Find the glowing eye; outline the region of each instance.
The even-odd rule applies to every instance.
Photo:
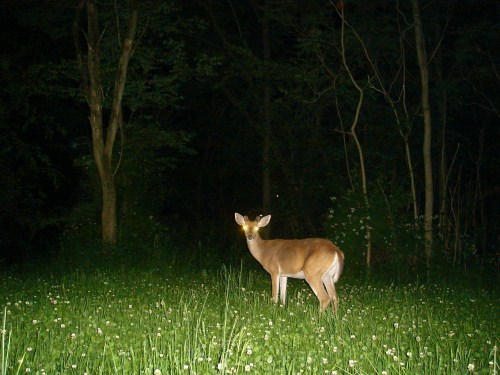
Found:
[[[247,225],[243,225],[243,229],[246,231],[248,228],[248,226]]]
[[[257,232],[259,229],[259,227],[254,227],[253,230],[255,232]]]

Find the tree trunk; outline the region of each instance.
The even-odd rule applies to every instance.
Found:
[[[418,1],[419,0],[412,0],[412,9],[414,21],[416,46],[421,82],[421,101],[424,124],[424,131],[423,152],[425,176],[425,200],[424,223],[424,244],[427,267],[429,267],[432,254],[433,226],[432,227],[433,204],[433,180],[431,150],[431,133],[432,129],[431,122],[431,113],[429,101],[429,78],[427,57]]]
[[[449,175],[447,159],[446,136],[446,110],[447,104],[446,91],[443,94],[443,103],[438,102],[440,112],[442,119],[441,144],[441,152],[439,166],[439,174],[438,178],[439,184],[439,228],[440,236],[444,245],[443,252],[448,255],[449,255],[448,247],[450,231],[449,219],[448,184],[448,173]]]
[[[478,154],[476,164],[476,188],[479,201],[479,219],[475,226],[481,234],[480,237],[478,246],[480,250],[483,254],[486,253],[487,241],[487,222],[485,212],[484,191],[483,193],[482,185],[481,170],[484,151],[485,126],[483,126],[480,132],[479,137],[479,141]],[[474,212],[477,212],[477,207],[474,207]]]
[[[363,149],[356,132],[357,127],[364,99],[364,88],[360,86],[353,74],[347,62],[344,39],[345,35],[345,26],[346,22],[344,17],[343,8],[342,8],[339,14],[342,20],[341,33],[341,55],[343,65],[353,85],[358,92],[358,101],[355,114],[351,126],[350,133],[354,140],[358,151],[360,165],[361,181],[362,190],[366,211],[369,212],[370,204],[368,196],[366,172],[365,166]],[[365,260],[368,271],[372,265],[372,253],[371,230],[371,225],[370,220],[366,218],[367,223],[366,228],[366,256]]]
[[[137,3],[132,0],[127,32],[122,44],[115,79],[115,83],[109,119],[106,129],[103,125],[103,87],[101,77],[100,52],[100,40],[102,36],[99,28],[97,7],[94,0],[80,0],[76,7],[75,21],[73,26],[74,40],[84,93],[90,109],[90,120],[93,154],[101,183],[102,195],[102,234],[103,252],[108,252],[110,247],[117,243],[116,193],[114,177],[118,167],[113,165],[113,149],[118,128],[122,119],[122,101],[128,67],[134,41],[137,24],[138,12]],[[86,68],[84,62],[84,56],[81,48],[79,19],[85,4],[87,8],[87,53]]]
[[[105,176],[101,177],[102,185],[103,204],[102,209],[102,241],[105,246],[115,244],[117,240],[117,228],[116,221],[117,223],[116,210],[116,196],[114,176],[110,168],[106,168],[106,172]]]
[[[418,216],[418,208],[416,190],[415,183],[415,179],[413,166],[410,147],[408,139],[408,135],[404,135],[403,138],[405,146],[405,157],[407,164],[410,178],[411,190],[412,203],[413,211],[414,223],[416,223]]]
[[[271,87],[270,80],[265,71],[271,58],[269,35],[269,22],[266,6],[262,19],[262,37],[263,51],[264,73],[266,76],[264,80],[263,95],[263,137],[262,160],[263,165],[262,174],[262,198],[263,214],[267,214],[270,212],[271,194],[271,177],[270,168],[271,138]]]

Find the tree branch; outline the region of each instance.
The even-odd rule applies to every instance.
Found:
[[[127,74],[128,65],[133,47],[135,35],[137,27],[138,13],[138,5],[136,1],[132,1],[131,6],[131,13],[129,17],[128,30],[122,45],[122,49],[115,79],[115,86],[111,108],[111,113],[109,121],[105,147],[105,152],[108,157],[111,158],[114,143],[120,119],[122,107],[122,101]]]
[[[80,75],[81,84],[83,88],[85,98],[88,104],[90,104],[90,90],[88,82],[87,70],[85,68],[84,63],[83,52],[81,47],[80,36],[80,20],[85,0],[79,0],[76,7],[72,30],[73,38],[74,45],[76,53],[78,68]]]

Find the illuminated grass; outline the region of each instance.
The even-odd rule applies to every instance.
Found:
[[[50,374],[252,374],[433,374],[498,373],[497,359],[499,302],[496,293],[435,285],[372,285],[345,278],[337,285],[341,300],[338,313],[334,316],[330,311],[319,315],[317,300],[304,282],[291,280],[287,307],[271,305],[269,281],[266,273],[234,271],[224,268],[217,273],[177,274],[175,268],[164,267],[149,272],[138,270],[96,272],[92,274],[77,272],[61,277],[20,277],[4,275],[0,277],[0,307],[6,311],[2,333],[2,375],[18,373]]]

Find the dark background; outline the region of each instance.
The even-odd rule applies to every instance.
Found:
[[[235,212],[251,215],[272,213],[272,237],[332,236],[332,222],[345,222],[350,209],[337,206],[360,191],[360,167],[356,146],[348,133],[357,102],[357,95],[342,64],[339,45],[341,19],[336,11],[342,8],[351,28],[346,33],[346,56],[353,72],[366,91],[357,131],[364,151],[369,193],[373,206],[390,207],[394,219],[414,224],[412,217],[409,178],[403,141],[389,105],[377,89],[372,70],[352,30],[356,30],[402,111],[403,96],[398,95],[404,82],[410,124],[409,142],[415,173],[419,213],[423,213],[424,192],[422,147],[423,125],[420,108],[420,83],[410,5],[391,1],[331,1],[269,0],[215,1],[141,1],[137,42],[130,64],[123,104],[126,137],[117,139],[114,156],[121,166],[116,176],[118,195],[119,244],[139,243],[151,246],[160,243],[183,249],[218,248],[217,255],[224,259],[235,246],[245,247],[233,217]],[[83,97],[72,38],[72,27],[76,1],[2,1],[0,21],[0,260],[10,263],[58,253],[61,245],[72,241],[99,246],[101,188],[92,158],[88,107]],[[499,235],[499,53],[499,1],[420,1],[430,72],[431,111],[433,123],[432,148],[436,216],[445,198],[452,242],[460,238],[460,258],[498,259]],[[106,104],[111,96],[118,52],[117,35],[126,23],[128,4],[124,1],[98,1],[100,21],[103,32],[101,48]],[[272,200],[267,213],[262,210],[262,168],[270,171]],[[271,128],[271,159],[265,166],[261,157],[266,120]],[[263,17],[269,18],[270,59],[263,55]],[[444,251],[436,218],[437,252],[452,262],[456,251]],[[382,242],[373,249],[380,262],[391,261]],[[440,174],[447,176],[447,198],[439,196]],[[363,248],[349,248],[344,251],[362,260]],[[265,114],[264,88],[270,88],[271,104]],[[399,72],[402,47],[405,52],[405,73]]]

